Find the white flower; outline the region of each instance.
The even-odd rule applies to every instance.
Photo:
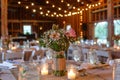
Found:
[[[49,37],[54,40],[59,40],[60,38],[60,33],[54,31],[54,32],[51,33]]]

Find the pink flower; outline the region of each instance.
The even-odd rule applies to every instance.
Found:
[[[70,29],[66,32],[66,36],[69,37],[76,37],[76,33],[72,28]]]

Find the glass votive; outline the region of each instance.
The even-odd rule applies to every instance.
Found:
[[[48,75],[48,64],[47,63],[43,63],[41,67],[41,75]]]
[[[10,50],[15,50],[17,48],[14,46],[10,48],[12,49]]]
[[[68,68],[67,72],[67,76],[68,80],[75,80],[77,76],[77,70],[74,66],[70,66],[70,68]]]
[[[119,50],[120,48],[119,46],[117,46],[117,50]]]

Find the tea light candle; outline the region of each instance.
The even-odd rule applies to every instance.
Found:
[[[17,48],[15,47],[10,48],[13,50],[14,50]]]
[[[118,47],[117,45],[117,49],[120,49],[119,45]]]
[[[39,41],[36,41],[36,43],[39,43]]]
[[[41,75],[48,75],[48,69],[45,67],[44,66],[41,70]]]
[[[0,51],[4,50],[2,49],[4,48],[0,48]]]
[[[76,76],[75,72],[71,69],[68,73],[68,79],[72,80],[76,78]]]

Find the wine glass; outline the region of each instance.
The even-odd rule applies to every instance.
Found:
[[[74,50],[73,53],[73,58],[75,62],[77,62],[81,60],[81,56],[79,52],[79,50]]]
[[[53,51],[52,50],[48,50],[46,53],[47,60],[48,58],[49,60],[53,58]]]

